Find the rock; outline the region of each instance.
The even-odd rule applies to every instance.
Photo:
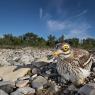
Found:
[[[85,85],[79,89],[78,94],[83,95],[95,95],[95,83],[90,83]]]
[[[77,91],[77,89],[72,83],[68,88],[69,91]]]
[[[31,78],[29,77],[31,76],[27,75],[26,76],[18,78],[17,80],[29,80]]]
[[[38,69],[37,68],[33,68],[32,70],[32,74],[38,74]]]
[[[0,75],[3,79],[5,81],[15,81],[20,77],[21,77],[25,76],[28,72],[29,70],[30,72],[30,68],[21,68],[13,72],[14,69],[18,67],[15,66],[3,66],[5,67],[0,67]]]
[[[0,49],[0,65],[4,65],[2,66],[8,65],[6,66],[11,65],[15,65],[19,64],[17,65],[22,64],[31,64],[32,60],[33,62],[35,58],[39,59],[39,61],[49,62],[48,61],[46,57],[46,56],[51,54],[51,50],[47,49],[49,50],[45,49],[40,49],[28,47],[25,48],[17,49]]]
[[[34,60],[32,56],[30,55],[32,54],[27,54],[27,53],[23,55],[22,55],[20,60],[22,64],[23,63],[26,64],[32,64],[30,63]]]
[[[9,95],[7,93],[0,89],[0,95]]]
[[[52,60],[48,60],[47,56],[43,56],[45,57],[39,58],[35,61],[38,62],[44,62],[49,63],[54,61]]]
[[[95,72],[95,66],[93,69],[93,72]]]
[[[56,81],[50,81],[52,82],[48,83],[50,86],[51,91],[56,93],[57,92],[59,91],[61,87],[54,82]]]
[[[24,88],[20,88],[18,89],[14,92],[9,95],[34,95],[35,91],[35,89],[28,87],[22,87]]]
[[[3,81],[1,82],[0,83],[0,89],[4,90],[5,92],[9,93],[13,92],[13,90],[15,87],[15,83],[7,81]]]
[[[58,92],[59,91],[61,87],[57,85],[56,84],[54,88],[55,92]]]
[[[38,68],[45,66],[50,63],[43,62],[41,61],[37,62],[35,61],[31,63],[32,65]]]
[[[20,87],[19,88],[27,86],[29,82],[29,80],[21,80],[16,82],[16,87]]]
[[[46,74],[50,75],[51,73],[51,71],[49,70],[45,72],[47,73]]]
[[[93,79],[94,81],[95,83],[95,78]]]
[[[31,80],[33,80],[37,78],[37,74],[33,75],[30,79]]]
[[[36,90],[43,89],[43,87],[46,83],[47,85],[47,80],[43,77],[41,76],[39,76],[35,78],[32,82],[32,87],[38,89]]]
[[[0,81],[3,81],[3,79],[4,78],[0,77]]]

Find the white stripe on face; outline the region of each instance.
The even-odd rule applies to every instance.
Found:
[[[70,57],[72,53],[70,49],[69,51],[65,52],[62,53],[63,57],[66,58]]]

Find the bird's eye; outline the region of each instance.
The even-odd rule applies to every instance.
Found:
[[[68,45],[64,45],[62,48],[63,51],[66,52],[69,50],[69,46]]]

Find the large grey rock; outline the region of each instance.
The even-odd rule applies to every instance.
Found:
[[[11,95],[33,95],[35,93],[35,89],[28,87],[22,87],[24,88],[20,88],[15,91],[16,92],[11,93]]]
[[[95,95],[95,83],[90,83],[85,85],[79,89],[78,94],[83,95]]]
[[[14,82],[4,81],[2,82],[0,82],[0,89],[1,89],[8,93],[11,93],[15,87],[15,83]]]
[[[3,66],[5,67],[0,67],[0,75],[3,79],[5,81],[15,81],[20,77],[21,77],[25,76],[28,72],[29,70],[30,72],[30,68],[21,68],[15,71],[12,71],[16,68],[18,67],[14,66]]]
[[[44,77],[40,76],[37,76],[32,82],[32,87],[37,89],[40,90],[38,89],[43,89],[43,87],[46,83],[47,85],[47,81]]]
[[[8,95],[6,92],[0,89],[0,95]]]

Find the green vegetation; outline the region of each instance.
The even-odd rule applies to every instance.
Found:
[[[55,36],[51,35],[49,35],[47,40],[43,39],[45,38],[40,37],[37,35],[31,32],[29,32],[21,36],[16,37],[18,36],[14,36],[11,34],[6,34],[2,36],[4,37],[0,38],[0,47],[3,48],[14,48],[18,47],[16,48],[23,47],[31,46],[34,47],[47,48],[51,47],[50,48],[54,47],[57,43],[61,43],[65,41],[66,42],[70,43],[73,47],[76,47],[88,49],[95,49],[95,39],[89,38],[81,40],[81,41],[77,38],[68,39],[64,39],[64,35],[60,36],[62,37],[56,38]]]

